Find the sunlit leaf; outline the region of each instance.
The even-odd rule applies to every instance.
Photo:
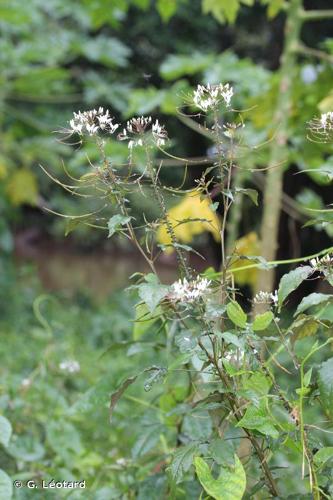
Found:
[[[252,327],[254,331],[260,331],[264,330],[269,326],[272,321],[274,317],[273,313],[270,311],[266,311],[265,313],[257,315],[253,323]]]
[[[317,293],[315,292],[303,298],[299,305],[298,306],[294,315],[295,316],[303,312],[310,307],[326,303],[332,300],[333,299],[333,295],[329,294]]]
[[[194,462],[197,476],[202,486],[209,495],[216,500],[241,500],[245,491],[246,485],[246,477],[244,469],[237,455],[235,455],[235,466],[222,467],[218,479],[214,478],[208,464],[200,457],[195,457]]]
[[[245,328],[247,320],[247,316],[246,314],[241,307],[236,301],[231,301],[227,306],[227,307],[226,311],[229,318],[235,325],[241,328]]]

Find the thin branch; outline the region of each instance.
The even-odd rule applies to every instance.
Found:
[[[329,19],[333,18],[333,12],[332,8],[327,10],[310,10],[304,11],[306,10],[301,10],[300,14],[300,18],[305,22],[310,21],[315,21]]]
[[[323,51],[309,47],[303,44],[298,44],[296,48],[296,50],[298,53],[317,58],[321,60],[326,61],[332,64],[333,64],[333,56]]]

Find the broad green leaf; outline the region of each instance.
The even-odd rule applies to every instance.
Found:
[[[199,411],[194,414],[190,414],[185,416],[183,421],[182,428],[182,434],[194,441],[208,441],[212,433],[212,421],[208,411]]]
[[[257,372],[252,375],[244,380],[240,390],[241,396],[252,401],[252,403],[258,406],[262,397],[267,395],[271,386],[270,380],[262,373]]]
[[[271,311],[267,311],[266,313],[260,314],[256,316],[254,321],[252,327],[254,331],[260,331],[264,330],[269,326],[272,321],[274,317],[273,313]]]
[[[281,278],[278,291],[278,302],[280,309],[285,299],[289,296],[289,294],[293,291],[306,279],[313,273],[313,268],[310,266],[300,266],[286,274]]]
[[[12,428],[11,424],[8,419],[3,416],[0,416],[0,444],[1,444],[5,447],[7,447],[12,433]]]
[[[116,38],[103,35],[99,35],[86,40],[82,44],[82,40],[79,40],[75,51],[85,56],[89,61],[98,62],[106,66],[113,67],[117,66],[120,67],[126,67],[128,63],[128,59],[132,51],[122,42]]]
[[[245,491],[246,485],[246,477],[244,469],[237,455],[235,455],[235,466],[226,467],[222,467],[218,479],[214,478],[208,465],[202,457],[195,457],[194,462],[197,476],[204,489],[210,496],[216,500],[241,500]]]
[[[302,338],[315,335],[317,333],[320,323],[316,319],[311,316],[306,315],[301,313],[297,318],[292,324],[289,328],[289,331],[292,331],[292,338],[293,342]]]
[[[235,449],[231,440],[227,441],[220,438],[216,438],[210,443],[209,448],[212,457],[216,463],[222,466],[231,465],[229,466],[234,466],[235,462]]]
[[[55,453],[64,459],[68,459],[71,460],[73,456],[78,456],[82,454],[84,450],[81,441],[80,435],[74,425],[64,419],[60,420],[52,421],[47,424],[46,429],[46,435],[49,446],[53,449]]]
[[[161,311],[158,307],[155,311],[154,314],[152,314],[145,303],[138,303],[135,308],[135,320],[133,332],[133,339],[137,340],[149,330],[151,326],[157,322],[160,318]]]
[[[125,216],[121,214],[116,214],[110,218],[107,225],[109,230],[108,237],[109,238],[115,234],[118,231],[126,224],[130,221],[131,217],[129,216]]]
[[[38,197],[38,188],[37,181],[36,177],[33,172],[26,168],[20,168],[13,173],[10,177],[9,181],[6,187],[6,191],[12,204],[15,205],[29,204],[30,205],[36,205]]]
[[[329,294],[317,293],[311,293],[311,294],[303,298],[299,305],[298,306],[296,311],[294,315],[295,316],[303,312],[310,307],[317,305],[322,304],[333,299],[333,295]]]
[[[333,357],[326,361],[321,364],[318,371],[318,385],[320,393],[320,400],[324,408],[329,415],[333,418]]]
[[[157,0],[157,9],[163,21],[166,22],[174,15],[177,9],[177,0]]]
[[[266,407],[267,403],[267,398],[263,398],[265,399],[261,399],[259,407],[252,406],[248,407],[243,417],[236,425],[236,427],[242,427],[255,430],[265,435],[269,435],[273,438],[279,438],[279,433],[275,427],[272,422],[272,418],[268,411]]]
[[[10,500],[12,499],[13,491],[13,483],[11,479],[6,473],[6,472],[1,469],[0,470],[0,496],[1,500]]]
[[[319,450],[314,456],[314,463],[318,466],[322,466],[324,463],[333,458],[333,446],[328,446],[330,447],[324,447]]]
[[[194,52],[190,55],[169,55],[162,64],[160,68],[160,72],[162,77],[167,80],[171,80],[176,79],[185,75],[192,75],[200,72],[209,67],[213,60],[214,56],[210,54],[205,54],[198,52]]]
[[[234,334],[230,332],[223,332],[221,335],[221,337],[226,341],[224,342],[232,344],[239,348],[243,349],[244,347],[244,340],[241,339]]]
[[[156,308],[160,302],[167,294],[169,290],[169,287],[160,283],[159,282],[157,276],[151,273],[145,276],[146,283],[138,284],[138,292],[139,296],[147,305],[150,312],[154,312]]]
[[[237,326],[241,328],[245,328],[247,320],[247,316],[239,304],[235,301],[231,301],[227,306],[227,314],[230,320]]]
[[[38,461],[43,457],[45,453],[45,449],[43,445],[37,440],[35,436],[31,435],[21,435],[19,436],[13,435],[8,446],[5,451],[10,455],[18,460],[25,462],[34,462]]]
[[[193,457],[197,450],[198,443],[193,442],[189,444],[176,449],[173,455],[172,461],[167,470],[170,475],[173,482],[177,484],[183,481],[184,476],[189,470],[193,462]]]
[[[235,20],[240,6],[240,0],[202,0],[202,9],[205,14],[211,13],[219,22],[223,23],[226,21],[232,24]]]

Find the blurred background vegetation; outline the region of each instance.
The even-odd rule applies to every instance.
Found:
[[[0,465],[15,476],[87,477],[95,491],[94,499],[119,498],[133,483],[142,481],[138,498],[148,498],[143,459],[143,470],[128,469],[120,459],[128,454],[135,437],[127,435],[120,415],[116,422],[117,434],[109,428],[103,401],[89,402],[76,413],[73,409],[77,396],[101,378],[113,384],[129,369],[118,352],[131,337],[133,312],[131,296],[118,293],[132,272],[145,269],[144,262],[121,240],[106,240],[105,234],[82,225],[71,231],[66,220],[46,212],[44,207],[63,214],[77,215],[95,210],[99,202],[71,196],[41,170],[40,164],[56,178],[68,182],[64,167],[76,178],[90,171],[87,154],[92,162],[98,160],[89,146],[79,148],[61,143],[54,132],[65,126],[74,111],[103,106],[109,108],[119,123],[134,115],[152,114],[165,124],[172,141],[171,152],[179,156],[203,157],[209,154],[210,141],[196,130],[193,121],[177,113],[185,95],[201,82],[230,82],[234,87],[236,108],[242,110],[248,153],[238,161],[247,168],[264,168],[274,163],[283,178],[282,211],[275,225],[278,258],[290,258],[311,254],[331,245],[333,230],[329,220],[313,219],[305,207],[322,208],[331,202],[333,167],[332,146],[307,141],[306,124],[313,116],[333,109],[333,41],[330,14],[316,18],[313,9],[327,9],[327,0],[305,0],[302,7],[312,14],[303,25],[296,11],[290,25],[301,30],[287,48],[285,4],[301,7],[302,1],[264,0],[96,0],[71,1],[63,0],[0,1],[0,287],[1,381],[0,408],[12,422],[14,436],[8,449],[0,451]],[[244,254],[265,254],[264,238],[273,239],[264,224],[265,172],[241,173],[237,184],[259,190],[259,209],[243,199],[230,232]],[[210,233],[196,235],[193,243],[208,261],[194,263],[200,269],[219,265],[219,246]],[[144,202],[133,199],[136,218],[143,220],[143,212],[151,219],[158,215],[153,201],[148,196]],[[162,173],[166,183],[177,185],[183,178],[183,169],[171,161]],[[76,358],[82,367],[79,376],[64,376],[58,364],[66,358]],[[167,282],[175,278],[174,256],[164,256],[159,264]],[[283,97],[287,111],[282,118],[279,114],[283,71],[291,76],[289,95]],[[127,144],[110,142],[110,153],[116,162],[127,160]],[[257,273],[239,274],[239,285],[254,289],[258,280]],[[189,173],[189,185],[200,176],[203,166],[197,165]],[[277,155],[272,150],[282,132],[286,138]],[[145,348],[142,353],[127,352],[129,356],[158,356]],[[30,498],[27,492],[16,493],[18,498]],[[142,450],[132,449],[132,456],[140,456]],[[32,381],[28,388],[21,384],[27,378]],[[149,418],[138,410],[137,418]],[[112,352],[107,348],[115,342]]]

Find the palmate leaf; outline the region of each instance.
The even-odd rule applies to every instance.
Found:
[[[209,495],[216,500],[241,500],[245,491],[246,485],[246,477],[244,469],[237,455],[235,455],[235,467],[222,467],[219,477],[216,480],[212,475],[211,471],[205,460],[200,457],[195,457],[194,462],[197,476],[202,486]]]
[[[193,461],[193,455],[197,452],[198,444],[199,443],[193,442],[189,444],[179,448],[174,452],[172,461],[170,465],[167,470],[174,484],[178,484],[183,480],[184,476],[188,471],[192,465]]]

